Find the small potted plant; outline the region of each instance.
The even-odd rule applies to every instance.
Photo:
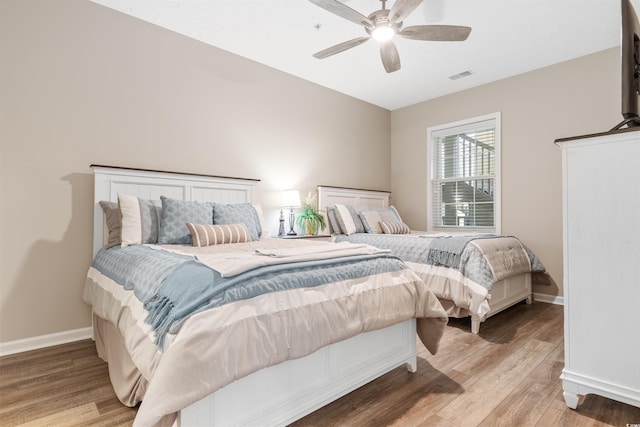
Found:
[[[306,235],[315,235],[317,232],[326,228],[326,221],[323,215],[314,207],[315,195],[309,192],[305,201],[302,206],[301,212],[297,215],[296,222],[300,229],[304,231]]]

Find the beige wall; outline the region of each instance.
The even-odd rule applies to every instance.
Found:
[[[497,112],[502,113],[502,233],[517,236],[541,258],[555,283],[551,286],[535,285],[534,292],[562,296],[562,250],[561,151],[553,142],[558,138],[606,131],[621,121],[620,110],[619,49],[611,49],[605,51],[398,110],[391,112],[392,191],[393,202],[398,208],[404,220],[414,229],[426,229],[427,189],[426,167],[427,163],[426,138],[428,127]]]
[[[390,112],[154,26],[84,0],[46,1],[1,0],[0,4],[1,119],[0,214],[0,343],[77,329],[90,326],[90,309],[81,300],[82,283],[91,259],[93,180],[90,163],[256,178],[262,179],[257,189],[272,229],[277,230],[278,191],[287,188],[314,189],[317,184],[390,189]]]

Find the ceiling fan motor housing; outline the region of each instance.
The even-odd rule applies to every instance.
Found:
[[[375,25],[371,28],[366,26],[365,29],[370,36],[375,29],[384,26],[389,27],[396,33],[402,26],[403,22],[402,21],[391,24],[390,25],[388,16],[390,11],[386,9],[382,9],[372,13],[368,16],[369,20]]]

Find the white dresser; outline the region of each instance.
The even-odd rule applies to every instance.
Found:
[[[592,393],[640,407],[640,130],[557,140],[557,144],[562,148],[563,170],[564,288],[564,304],[565,366],[561,376],[566,404],[571,408],[577,408],[579,396]]]

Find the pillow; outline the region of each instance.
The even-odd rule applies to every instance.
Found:
[[[385,222],[398,222],[403,223],[403,222],[398,212],[394,206],[390,206],[388,207],[371,207],[370,211],[371,210],[375,210],[379,214],[382,221]]]
[[[101,207],[105,216],[105,221],[108,232],[107,240],[105,246],[106,249],[121,244],[121,216],[119,207],[117,202],[104,201],[100,201],[99,204]]]
[[[253,206],[255,210],[258,217],[258,222],[260,227],[261,233],[259,233],[261,239],[269,238],[270,236],[268,229],[264,220],[263,212],[260,204],[254,204]]]
[[[381,221],[379,224],[384,234],[406,234],[410,233],[410,229],[406,224],[399,222],[387,222]]]
[[[334,207],[327,207],[326,212],[327,210],[327,215],[329,228],[329,232],[331,235],[338,234],[343,234],[338,220],[336,208]]]
[[[356,233],[364,233],[365,229],[363,224],[358,215],[357,211],[351,206],[339,204],[334,205],[336,208],[338,221],[341,229],[344,234],[349,235]]]
[[[213,204],[208,202],[186,201],[161,196],[162,206],[162,218],[160,224],[158,243],[163,244],[179,244],[188,245],[192,244],[192,236],[185,223],[204,224],[213,224]]]
[[[251,241],[248,230],[244,224],[224,224],[220,225],[206,224],[198,224],[186,223],[186,226],[191,233],[193,245],[198,247],[230,243],[242,243]]]
[[[133,196],[118,194],[118,202],[121,218],[121,244],[123,247],[136,244],[158,243],[160,216],[161,207],[158,201],[147,200],[143,200]]]
[[[382,220],[382,219],[378,211],[368,211],[364,212],[360,212],[359,215],[365,229],[365,232],[368,233],[381,234],[382,230],[379,224]]]
[[[251,203],[229,204],[221,204],[215,203],[213,207],[213,224],[233,224],[244,223],[252,240],[259,240],[262,233],[262,229],[260,225],[260,220],[256,210]]]

